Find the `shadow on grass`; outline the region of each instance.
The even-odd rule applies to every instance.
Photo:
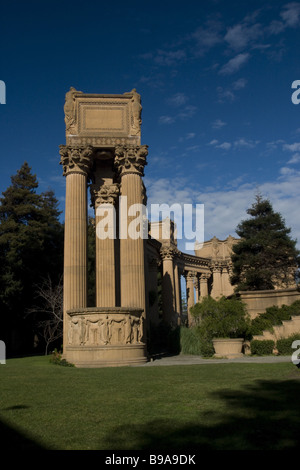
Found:
[[[1,450],[7,452],[7,451],[26,450],[47,450],[44,448],[33,440],[29,438],[23,433],[14,429],[6,423],[0,421],[0,436]]]
[[[106,445],[112,449],[159,450],[185,450],[190,449],[209,450],[294,450],[300,447],[300,409],[299,402],[300,380],[288,380],[286,381],[259,381],[239,391],[223,390],[211,393],[211,399],[224,405],[221,413],[211,409],[199,414],[197,420],[192,422],[185,421],[183,415],[182,420],[166,419],[158,419],[138,425],[130,424],[115,428],[111,434],[106,437]]]

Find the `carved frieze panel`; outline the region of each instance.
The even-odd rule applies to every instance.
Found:
[[[144,330],[144,317],[127,314],[113,314],[97,313],[89,314],[73,313],[68,315],[68,346],[93,346],[120,345],[143,344]]]

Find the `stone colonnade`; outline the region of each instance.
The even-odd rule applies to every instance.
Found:
[[[181,276],[185,277],[186,286],[187,322],[189,326],[193,324],[193,320],[190,314],[190,310],[196,302],[201,302],[203,298],[209,295],[214,298],[232,294],[232,287],[229,280],[231,273],[231,268],[230,263],[226,262],[212,265],[208,260],[202,260],[196,257],[189,255],[185,261],[185,254],[180,252],[176,246],[163,245],[160,250],[160,254],[162,266],[162,290],[163,312],[163,320],[168,324],[173,326],[182,324],[183,319],[182,315],[181,294]]]

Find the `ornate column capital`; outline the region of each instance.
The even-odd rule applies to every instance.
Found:
[[[71,173],[80,173],[86,175],[88,175],[90,169],[92,164],[94,149],[92,146],[82,147],[77,147],[61,145],[59,151],[61,158],[60,163],[63,167],[63,175],[66,176]]]
[[[202,282],[206,282],[211,276],[211,273],[201,273],[200,279],[200,283],[202,280]]]
[[[126,146],[118,145],[115,149],[115,167],[122,177],[122,175],[130,173],[139,174],[140,176],[144,176],[144,167],[147,163],[146,158],[148,154],[148,145],[136,146]]]
[[[176,247],[172,246],[162,246],[160,250],[160,254],[163,260],[168,259],[173,259],[176,254],[178,253],[178,249]]]
[[[91,202],[93,207],[97,207],[102,204],[108,204],[115,205],[117,198],[118,197],[120,188],[119,189],[119,184],[115,183],[113,184],[105,184],[99,188],[94,184],[90,186],[91,196]]]
[[[188,281],[194,282],[194,279],[196,272],[192,271],[184,271],[184,273],[183,274],[187,282]]]

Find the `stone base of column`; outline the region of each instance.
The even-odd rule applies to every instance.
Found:
[[[78,367],[90,367],[88,368],[140,365],[147,362],[147,357],[146,346],[144,342],[144,319],[142,316],[142,309],[121,307],[108,308],[104,307],[100,308],[89,308],[69,310],[67,313],[68,319],[67,332],[68,343],[64,348],[64,359]]]

